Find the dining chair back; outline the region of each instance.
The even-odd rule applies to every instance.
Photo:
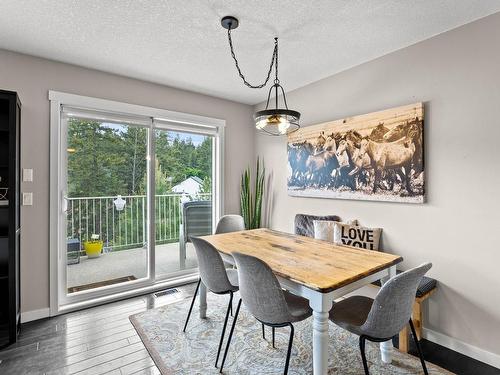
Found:
[[[192,299],[187,317],[184,325],[183,332],[185,332],[191,315],[195,299],[199,290],[201,282],[212,292],[218,294],[229,294],[230,296],[218,347],[217,355],[215,365],[217,367],[223,341],[230,312],[232,315],[232,304],[234,292],[238,291],[238,276],[236,270],[227,270],[219,253],[211,244],[199,237],[191,237],[190,239],[194,246],[197,255],[200,278],[198,281],[195,292]]]
[[[215,234],[219,234],[240,231],[245,230],[245,226],[243,217],[239,215],[229,214],[231,215],[225,215],[220,218],[216,227]]]
[[[303,298],[282,290],[279,281],[271,269],[264,261],[252,256],[234,252],[232,255],[237,266],[240,291],[240,297],[229,336],[227,340],[226,347],[220,369],[220,372],[222,372],[229,348],[242,301],[244,302],[245,306],[254,317],[262,323],[264,337],[264,325],[272,327],[273,337],[273,348],[275,345],[275,328],[286,327],[290,327],[290,333],[287,352],[287,356],[285,361],[284,374],[286,375],[288,371],[294,334],[294,328],[293,323],[301,321],[311,316],[312,312],[307,300]]]
[[[237,265],[238,271],[240,294],[245,306],[254,317],[262,322],[272,324],[280,324],[292,321],[283,291],[276,277],[270,267],[263,261],[255,257],[238,253],[232,253],[233,257]]]
[[[232,285],[228,277],[227,271],[221,256],[214,246],[202,238],[196,237],[190,237],[191,240],[194,246],[197,256],[200,278],[204,285],[211,291],[215,293],[226,293],[231,290],[235,291],[238,290],[237,286]]]
[[[382,342],[391,340],[396,335],[409,323],[422,366],[425,375],[429,374],[411,317],[417,288],[424,274],[432,267],[432,263],[425,263],[417,267],[401,273],[393,277],[384,284],[374,299],[364,296],[350,296],[334,304],[330,312],[330,320],[341,327],[359,336],[359,344],[365,375],[369,375],[369,370],[365,352],[366,340],[376,342]]]
[[[392,278],[386,283],[382,287],[375,298],[367,318],[364,324],[360,328],[365,335],[378,338],[389,338],[398,334],[401,329],[405,327],[411,317],[416,291],[419,284],[425,273],[432,267],[432,263],[425,263],[417,267],[404,272]]]

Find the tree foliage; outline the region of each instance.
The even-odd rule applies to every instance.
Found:
[[[144,194],[147,176],[147,129],[134,126],[109,124],[90,120],[72,118],[68,122],[68,193],[70,197],[89,197]],[[156,130],[155,135],[156,163],[156,194],[164,194],[170,191],[171,187],[191,176],[196,176],[205,181],[210,181],[212,173],[212,138],[204,137],[200,144],[195,144],[191,138],[180,137],[179,133]],[[208,189],[209,183],[204,183],[203,190]]]

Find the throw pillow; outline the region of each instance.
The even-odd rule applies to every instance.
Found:
[[[334,227],[335,221],[321,220],[315,220],[313,221],[314,231],[314,238],[317,239],[326,241],[330,242],[334,242]]]
[[[334,224],[338,221],[326,220],[313,220],[314,238],[334,243]],[[348,225],[355,226],[359,226],[359,223],[357,219],[352,219],[347,222]]]
[[[380,238],[382,232],[382,228],[370,228],[336,222],[334,224],[333,243],[363,248],[370,250],[378,250]]]

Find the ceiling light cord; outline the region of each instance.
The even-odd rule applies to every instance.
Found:
[[[228,31],[228,38],[231,54],[237,69],[239,75],[243,82],[247,87],[256,89],[265,87],[270,80],[271,75],[274,67],[275,73],[274,81],[268,91],[266,105],[265,109],[254,112],[255,126],[257,130],[269,135],[276,136],[284,136],[292,133],[300,128],[299,120],[301,116],[300,112],[288,108],[285,92],[280,83],[278,72],[278,62],[279,58],[278,49],[278,38],[274,37],[274,48],[266,79],[261,85],[253,85],[248,82],[242,72],[234,50],[231,35],[231,30],[236,29],[239,24],[238,19],[232,16],[226,16],[221,19],[221,26]],[[271,97],[274,93],[274,108],[269,108]],[[280,94],[285,108],[279,106],[279,100]]]
[[[228,39],[232,57],[234,61],[239,75],[243,82],[247,87],[255,89],[259,89],[265,87],[269,81],[274,65],[275,69],[275,84],[279,84],[278,73],[278,38],[275,38],[275,44],[271,61],[267,75],[267,77],[263,83],[258,85],[253,85],[247,81],[241,70],[237,59],[235,53],[232,41],[231,34],[231,28],[228,28]]]

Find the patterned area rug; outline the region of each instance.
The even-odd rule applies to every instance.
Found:
[[[131,321],[162,374],[218,374],[218,369],[214,368],[219,340],[229,296],[220,296],[209,293],[207,319],[199,319],[197,299],[185,334],[182,330],[189,307],[190,298],[172,304],[131,316]],[[261,325],[246,310],[243,303],[224,368],[224,374],[279,374],[283,372],[289,334],[288,328],[276,328],[276,349],[272,348],[270,328],[266,328],[266,340],[262,339]],[[343,375],[364,374],[358,344],[358,337],[351,334],[330,323],[329,374]],[[423,374],[419,358],[394,350],[392,364],[385,364],[381,362],[378,344],[367,342],[367,356],[371,375]],[[289,371],[289,375],[312,374],[312,317],[303,322],[295,324],[295,333]],[[427,362],[429,374],[449,374],[451,373]],[[230,316],[226,333],[226,339],[233,319]],[[240,295],[235,295],[234,309]],[[219,364],[225,347],[224,343]]]

